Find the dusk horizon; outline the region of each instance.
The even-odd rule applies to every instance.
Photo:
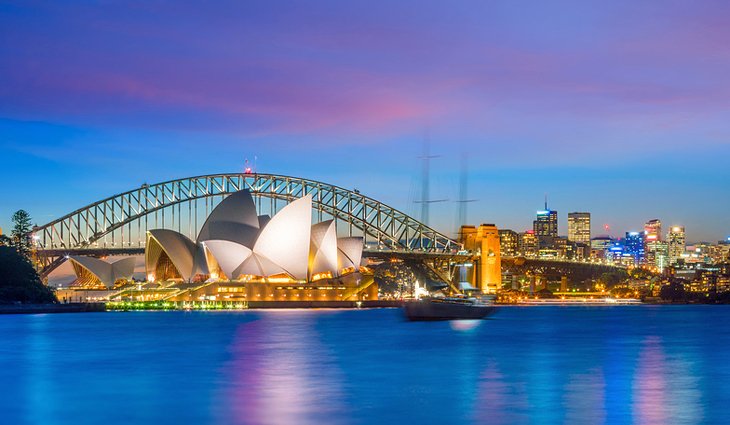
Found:
[[[0,173],[6,200],[0,207],[0,227],[10,230],[10,214],[25,208],[40,226],[73,210],[140,185],[199,175],[242,171],[247,158],[261,172],[308,178],[359,191],[418,218],[423,144],[427,139],[436,158],[431,163],[431,198],[449,201],[432,205],[429,225],[446,234],[455,234],[461,155],[469,157],[468,223],[490,223],[520,232],[529,229],[546,193],[551,207],[559,212],[559,233],[566,234],[567,212],[584,211],[593,213],[593,234],[602,234],[607,224],[613,237],[640,230],[647,220],[658,218],[667,225],[683,225],[691,242],[724,240],[730,235],[727,160],[730,153],[730,85],[725,77],[730,69],[729,30],[720,17],[730,13],[725,2],[654,4],[564,2],[527,8],[501,3],[464,2],[446,7],[437,3],[314,3],[302,8],[272,4],[224,2],[206,9],[190,3],[109,3],[97,8],[93,3],[52,4],[12,3],[0,6],[0,50],[5,66],[0,67],[0,142],[7,165]]]
[[[671,1],[357,0],[223,0],[208,2],[185,0],[0,1],[0,189],[0,391],[0,423],[23,425],[219,424],[223,425],[358,424],[722,424],[730,401],[730,328],[724,325],[730,314],[730,2],[726,0]]]

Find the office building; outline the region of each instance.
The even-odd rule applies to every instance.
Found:
[[[541,249],[548,249],[553,248],[554,242],[558,235],[558,225],[557,212],[549,209],[546,200],[545,205],[545,209],[537,212],[536,220],[533,223],[533,229],[534,233],[537,238],[539,247]]]
[[[568,214],[568,240],[572,242],[590,244],[591,238],[591,215],[587,212],[573,212]]]
[[[515,231],[507,229],[502,229],[498,231],[500,242],[500,248],[502,256],[506,256],[508,257],[516,255],[519,248],[519,240],[518,235]]]
[[[682,226],[672,226],[667,235],[669,265],[675,265],[684,253],[686,248],[685,228]]]

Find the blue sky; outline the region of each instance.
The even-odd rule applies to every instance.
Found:
[[[567,211],[592,211],[595,234],[608,223],[614,235],[639,228],[651,217],[686,226],[689,240],[719,240],[730,234],[730,166],[730,49],[729,6],[724,2],[602,2],[568,1],[530,3],[499,1],[338,2],[316,1],[298,5],[281,2],[216,2],[202,6],[192,2],[28,2],[0,4],[0,147],[2,151],[0,225],[7,232],[11,212],[23,207],[41,224],[91,202],[142,184],[193,175],[241,171],[244,159],[257,157],[258,171],[307,177],[358,190],[404,211],[417,213],[421,165],[418,161],[424,139],[429,138],[432,152],[441,156],[432,163],[432,198],[458,198],[459,157],[466,152],[470,167],[469,220],[517,230],[527,229],[547,192],[564,234]],[[432,206],[431,224],[447,233],[455,230],[456,204],[448,202]]]

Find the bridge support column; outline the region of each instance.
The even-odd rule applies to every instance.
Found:
[[[478,265],[477,287],[484,293],[494,293],[497,289],[501,287],[501,272],[500,241],[497,227],[493,224],[482,224],[477,229],[473,226],[462,226],[460,233],[460,241],[464,246],[465,249],[472,251],[478,251],[480,254]]]
[[[562,276],[561,278],[560,291],[563,292],[567,292],[568,288],[568,280],[567,276]]]

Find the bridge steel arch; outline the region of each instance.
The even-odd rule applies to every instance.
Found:
[[[415,251],[439,253],[455,253],[461,248],[457,242],[407,215],[370,197],[340,187],[317,181],[281,175],[226,173],[185,178],[147,185],[104,199],[79,209],[49,223],[33,228],[32,237],[38,252],[62,250],[99,249],[99,240],[121,229],[123,248],[125,226],[131,230],[131,223],[136,222],[141,233],[141,219],[162,210],[164,228],[164,209],[203,198],[224,197],[229,194],[247,188],[256,199],[269,198],[288,202],[308,194],[313,195],[313,208],[332,217],[339,226],[346,225],[351,236],[354,230],[361,232],[366,241],[375,242],[384,249],[396,251]],[[148,230],[146,221],[144,231]]]

